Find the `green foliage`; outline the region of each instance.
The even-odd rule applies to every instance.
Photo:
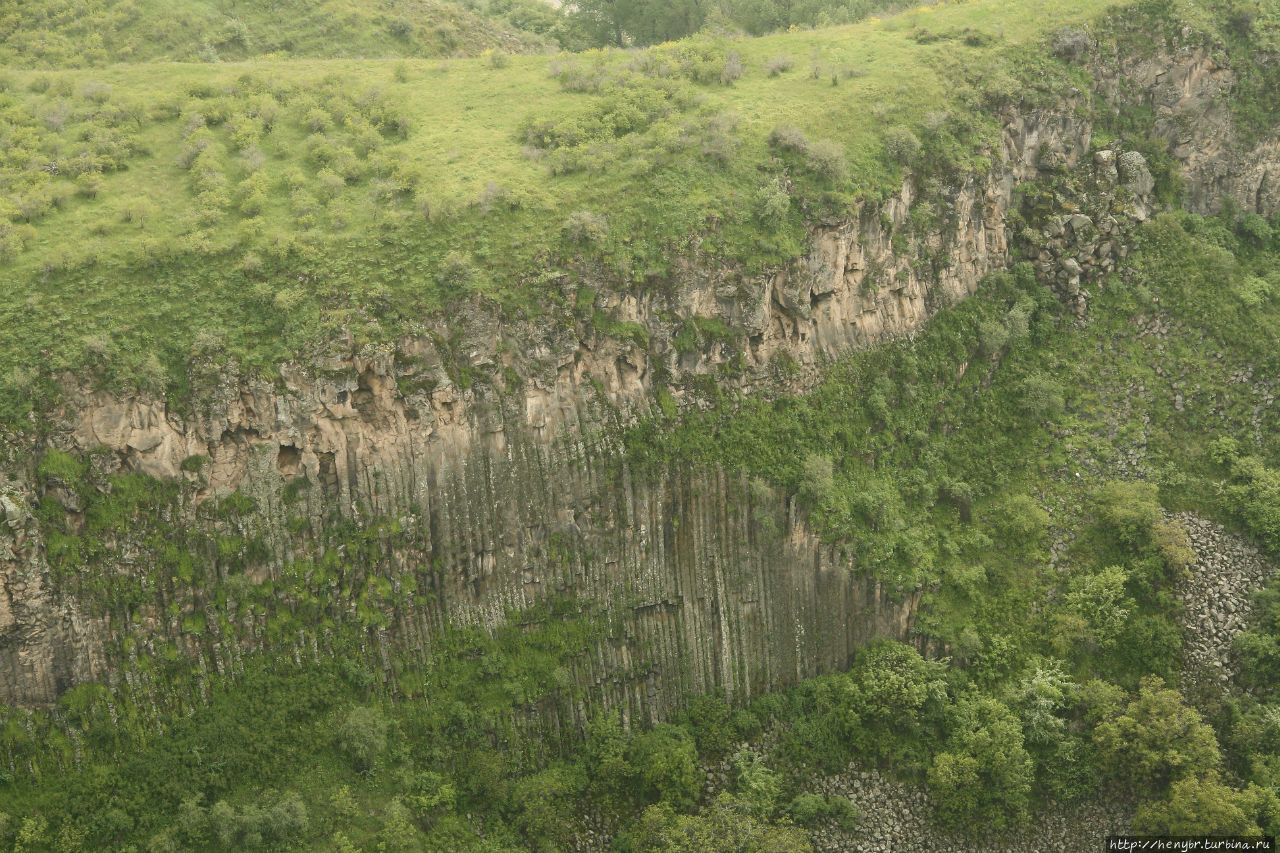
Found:
[[[748,809],[753,816],[766,819],[775,813],[781,791],[781,783],[776,774],[764,763],[759,754],[748,750],[743,750],[733,755],[733,785],[738,798]]]
[[[351,760],[356,770],[366,774],[372,772],[379,758],[387,746],[388,722],[376,707],[357,707],[350,710],[336,729],[337,743],[342,752]]]
[[[517,811],[516,822],[531,850],[545,850],[552,851],[568,849],[573,841],[573,821],[579,796],[587,783],[573,768],[561,766],[548,769],[522,779],[514,786],[512,799]]]
[[[955,722],[945,748],[934,757],[928,776],[931,791],[938,805],[938,817],[944,824],[956,829],[993,828],[998,831],[1012,828],[1025,820],[1029,810],[1031,786],[1034,775],[1032,761],[1024,747],[1022,728],[1017,718],[1007,707],[994,698],[963,699],[954,710]]]
[[[588,725],[584,750],[584,763],[591,788],[606,798],[615,801],[623,796],[631,780],[636,774],[636,770],[627,759],[627,738],[622,728],[618,715],[597,714]]]
[[[905,166],[910,166],[920,152],[921,142],[910,129],[900,125],[895,125],[884,130],[884,143],[886,153],[893,162]]]
[[[54,449],[50,449],[42,456],[37,468],[37,474],[42,478],[59,480],[65,484],[74,486],[78,484],[88,468],[84,462],[64,452]]]
[[[823,796],[815,794],[805,793],[796,796],[786,807],[787,814],[798,824],[805,827],[815,827],[824,823],[834,822],[843,829],[853,829],[857,824],[859,817],[857,809],[848,799],[838,796]]]
[[[614,845],[622,853],[705,853],[808,853],[812,848],[805,832],[786,823],[774,824],[754,817],[750,805],[728,794],[722,794],[696,815],[679,815],[667,804],[658,804],[647,809],[630,829]]]
[[[944,667],[938,662],[925,660],[914,648],[900,643],[881,641],[860,650],[848,675],[835,683],[839,704],[837,710],[845,732],[856,750],[894,761],[921,760],[928,745],[926,740],[941,724],[947,703],[946,685],[943,677]]]
[[[225,496],[219,503],[219,511],[228,516],[244,516],[249,514],[258,506],[255,499],[238,491],[235,491]]]
[[[1124,592],[1128,576],[1121,566],[1109,566],[1100,572],[1074,579],[1066,599],[1066,604],[1076,619],[1088,627],[1084,638],[1093,648],[1103,650],[1113,647],[1125,628],[1135,604]]]
[[[693,733],[698,754],[715,757],[724,754],[743,737],[734,724],[734,710],[719,694],[706,694],[695,699],[687,712],[689,723]]]
[[[1099,492],[1096,502],[1096,511],[1100,519],[1121,542],[1131,547],[1148,542],[1156,525],[1160,520],[1160,507],[1158,501],[1158,489],[1154,484],[1143,482],[1112,481],[1104,485]]]
[[[19,8],[3,22],[0,66],[45,68],[99,66],[122,62],[169,60],[213,62],[242,60],[262,56],[446,56],[458,51],[474,55],[494,46],[515,44],[525,51],[537,50],[545,42],[531,32],[519,32],[516,14],[484,16],[465,6],[445,3],[426,9],[398,0],[385,8],[370,3],[323,0],[302,12],[281,16],[272,4],[250,0],[229,9],[204,0],[194,0],[176,9],[158,0],[105,0],[85,9],[64,0],[45,0],[38,8]],[[107,83],[94,82],[81,88],[81,98],[104,105],[114,93]],[[506,9],[513,14],[519,3],[510,3]]]
[[[1074,703],[1078,688],[1071,677],[1063,672],[1060,661],[1050,661],[1038,667],[1020,682],[1014,702],[1014,707],[1022,721],[1025,744],[1031,747],[1050,747],[1058,744],[1065,738],[1066,728],[1063,712]]]
[[[1243,237],[1256,247],[1266,247],[1271,241],[1273,236],[1271,227],[1267,220],[1257,213],[1250,213],[1242,218],[1237,227]]]
[[[1268,467],[1260,458],[1253,456],[1244,456],[1234,460],[1231,466],[1231,481],[1224,491],[1229,506],[1241,519],[1252,533],[1273,549],[1280,548],[1280,472]]]
[[[819,507],[827,504],[836,496],[836,487],[833,461],[829,456],[814,454],[805,459],[798,496],[810,507]]]
[[[691,806],[701,791],[703,776],[697,765],[697,754],[693,738],[684,729],[668,724],[659,724],[654,729],[633,738],[627,752],[627,760],[636,770],[645,795],[651,802],[656,801],[683,809]]]
[[[1242,685],[1268,698],[1280,698],[1280,582],[1273,581],[1254,595],[1252,617],[1246,630],[1235,637],[1234,648],[1240,663]]]
[[[1199,713],[1186,705],[1178,692],[1165,687],[1155,676],[1143,680],[1137,697],[1131,700],[1123,712],[1100,723],[1095,730],[1094,739],[1101,752],[1101,767],[1126,789],[1158,795],[1166,791],[1174,782],[1217,769],[1222,760],[1213,730],[1203,722]]]
[[[848,180],[850,172],[842,145],[830,140],[818,140],[808,144],[804,152],[805,162],[809,169],[825,182],[829,184],[838,185]]]
[[[1264,834],[1259,826],[1260,817],[1272,817],[1280,812],[1280,804],[1275,793],[1255,786],[1242,790],[1233,789],[1222,783],[1217,772],[1210,771],[1197,775],[1191,775],[1174,782],[1163,798],[1141,805],[1133,816],[1133,832],[1152,835],[1197,836],[1221,835],[1256,836]]]
[[[1029,495],[1013,495],[1006,499],[996,507],[995,523],[1002,538],[1012,541],[1038,542],[1046,535],[1050,519],[1048,513]]]

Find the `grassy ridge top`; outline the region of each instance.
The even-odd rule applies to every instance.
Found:
[[[0,12],[0,66],[45,68],[98,66],[115,63],[165,61],[237,61],[255,57],[373,57],[476,55],[488,48],[520,53],[544,49],[545,41],[493,17],[485,16],[445,0],[393,0],[383,3],[366,0],[180,0],[42,0],[38,2],[11,4]]]
[[[926,8],[856,25],[748,39],[695,40],[636,51],[606,51],[554,58],[490,56],[468,60],[298,60],[243,63],[118,65],[94,70],[8,71],[0,98],[0,206],[0,255],[5,271],[0,307],[6,327],[22,330],[0,343],[0,384],[28,388],[35,378],[100,364],[107,384],[171,385],[200,341],[200,351],[263,367],[304,348],[329,324],[362,326],[371,337],[392,336],[458,294],[482,291],[515,311],[538,312],[553,295],[536,285],[583,256],[625,282],[664,276],[673,259],[692,252],[751,270],[794,256],[803,248],[805,220],[893,190],[906,167],[982,168],[982,147],[993,140],[998,107],[1037,96],[1026,80],[1039,80],[1049,101],[1069,82],[1070,69],[1033,48],[1057,28],[1084,23],[1109,5],[1103,1],[975,0]]]

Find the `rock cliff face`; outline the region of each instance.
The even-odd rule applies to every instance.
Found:
[[[1186,188],[1184,203],[1189,210],[1206,214],[1218,211],[1224,198],[1235,198],[1243,211],[1269,214],[1280,208],[1280,140],[1273,134],[1254,144],[1247,143],[1232,122],[1229,104],[1237,84],[1235,73],[1215,59],[1208,50],[1189,41],[1191,33],[1183,32],[1184,46],[1173,45],[1170,51],[1149,57],[1111,57],[1107,67],[1097,67],[1101,93],[1112,103],[1140,103],[1150,108],[1154,117],[1153,132],[1168,141],[1173,157],[1180,165]]]
[[[732,270],[688,268],[668,291],[600,291],[593,308],[528,324],[506,323],[480,305],[390,349],[358,349],[342,340],[315,365],[282,365],[279,384],[210,376],[198,410],[177,414],[155,400],[70,390],[53,445],[90,459],[94,476],[136,471],[175,485],[148,510],[160,526],[108,532],[95,568],[135,590],[128,601],[87,592],[87,578],[53,571],[48,531],[30,510],[46,497],[59,503],[73,531],[87,523],[79,497],[27,463],[0,476],[0,702],[46,704],[72,684],[94,679],[145,692],[147,677],[136,657],[169,646],[209,673],[233,673],[241,656],[258,649],[297,656],[330,652],[328,629],[291,617],[307,606],[365,626],[366,658],[391,681],[398,660],[429,660],[434,633],[444,624],[493,626],[550,597],[571,597],[608,631],[568,675],[590,698],[644,721],[670,714],[688,694],[718,687],[741,699],[841,666],[858,646],[879,635],[909,639],[918,590],[891,590],[855,571],[840,549],[819,543],[783,496],[720,471],[635,472],[623,460],[615,426],[650,410],[660,387],[695,407],[701,376],[748,393],[781,393],[803,389],[831,357],[916,330],[937,308],[972,294],[982,276],[1011,262],[1009,215],[1016,184],[1088,161],[1091,126],[1077,102],[1060,109],[1009,116],[989,171],[944,190],[929,228],[912,227],[913,181],[887,201],[814,228],[810,255],[790,269],[753,279]],[[281,595],[272,606],[219,619],[212,606],[233,575],[277,583],[297,559],[338,553],[338,577],[316,592],[320,605]],[[1188,55],[1132,70],[1156,91],[1176,80],[1190,94],[1168,106],[1174,117],[1211,107],[1212,67],[1204,56]],[[1180,146],[1193,201],[1254,180],[1258,164],[1210,167],[1198,135]],[[175,534],[208,545],[181,583],[160,570],[159,544]],[[594,327],[599,314],[647,334],[608,337]],[[215,511],[232,491],[251,499],[234,518]],[[366,533],[359,562],[344,556],[354,530]],[[1275,207],[1273,194],[1258,189],[1252,204]],[[374,576],[386,580],[389,592],[369,597]],[[707,333],[695,318],[709,319],[729,333]],[[578,719],[588,711],[581,703],[562,711]]]

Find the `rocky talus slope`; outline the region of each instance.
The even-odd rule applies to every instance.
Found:
[[[1132,806],[1113,799],[1097,799],[1065,806],[1054,804],[1038,812],[1029,824],[1005,835],[966,839],[941,832],[932,820],[936,812],[927,791],[887,779],[876,771],[851,770],[822,779],[814,788],[817,793],[848,797],[862,816],[856,829],[823,828],[814,832],[814,847],[820,853],[923,853],[944,850],[956,853],[1092,853],[1101,847],[1106,836],[1125,834],[1130,824]]]
[[[1234,638],[1247,628],[1252,609],[1251,597],[1276,575],[1276,566],[1261,555],[1253,544],[1216,524],[1183,512],[1174,517],[1186,527],[1197,558],[1178,596],[1184,605],[1183,626],[1185,667],[1190,685],[1209,685],[1224,688],[1231,682],[1234,665],[1232,655]]]

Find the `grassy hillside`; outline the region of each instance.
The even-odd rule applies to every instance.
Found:
[[[544,39],[518,29],[499,17],[484,15],[445,0],[395,0],[383,3],[366,0],[145,0],[45,0],[37,3],[12,3],[0,10],[0,66],[35,68],[85,67],[121,63],[166,61],[199,62],[240,61],[250,58],[324,57],[328,58],[441,57],[478,54],[487,49],[533,53],[548,46]]]
[[[992,110],[1012,100],[1038,97],[1031,78],[1050,91],[1067,86],[1069,68],[1028,50],[1057,27],[1086,20],[1106,5],[1100,0],[1070,4],[974,0],[852,26],[751,39],[684,42],[639,52],[609,51],[553,58],[494,55],[470,60],[303,60],[203,65],[129,65],[82,71],[9,70],[0,93],[0,123],[10,144],[0,153],[0,252],[6,272],[0,299],[5,323],[24,332],[0,344],[10,386],[92,361],[108,367],[104,379],[162,386],[165,372],[184,363],[197,333],[248,365],[264,367],[300,348],[336,319],[387,337],[459,294],[483,291],[515,310],[534,311],[549,296],[527,279],[585,257],[625,282],[659,277],[690,252],[752,270],[795,256],[803,249],[803,221],[894,189],[908,164],[981,169],[980,153],[997,129]],[[793,176],[792,199],[767,190],[784,171]]]

